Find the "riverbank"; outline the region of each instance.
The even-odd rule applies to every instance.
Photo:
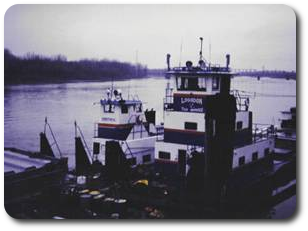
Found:
[[[139,63],[135,64],[113,60],[108,60],[104,59],[100,60],[90,59],[86,59],[74,61],[68,61],[65,56],[59,55],[52,57],[47,57],[35,54],[28,54],[22,57],[14,56],[9,50],[5,49],[4,52],[4,83],[7,84],[56,83],[75,81],[112,81],[121,80],[129,78],[141,78],[147,76],[147,67]]]

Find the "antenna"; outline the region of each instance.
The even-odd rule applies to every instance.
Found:
[[[131,79],[129,79],[128,87],[127,100],[129,100],[130,96],[130,85]]]
[[[111,92],[111,100],[113,97],[113,93],[114,83],[114,79],[112,75],[112,79]]]
[[[169,54],[168,53],[166,57],[167,61],[167,68],[169,72],[170,70],[170,59],[171,55]]]
[[[202,53],[203,39],[203,37],[198,38],[200,39],[200,44],[201,42],[200,46],[201,45],[199,54],[200,56],[199,60],[202,60],[202,56],[203,58]]]
[[[180,52],[179,66],[180,67],[181,67],[181,63],[182,53],[183,39],[183,36],[181,39]]]
[[[136,78],[138,75],[138,48],[136,51],[136,58],[135,56],[136,60],[135,59],[136,62]]]
[[[139,52],[137,48],[136,51],[136,77],[138,77],[139,73],[139,65],[138,67],[139,59],[138,61],[139,57]],[[133,91],[132,96],[133,94],[132,99],[134,99],[134,95],[136,95],[136,88],[134,88],[134,93]]]
[[[211,38],[209,38],[209,65],[211,65]]]

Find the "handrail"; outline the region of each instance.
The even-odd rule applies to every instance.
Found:
[[[97,137],[98,135],[98,123],[94,123],[94,137]]]
[[[200,149],[202,153],[203,151],[204,153],[204,147],[203,146],[193,145],[187,145],[186,150],[186,152],[189,156],[192,152],[197,151],[198,153],[197,149]]]
[[[153,150],[156,148],[152,147],[154,148],[147,148],[139,151],[133,152],[136,154],[145,153]],[[132,156],[134,157],[136,155],[133,154]]]
[[[266,124],[262,124],[263,126],[264,127],[259,127],[257,126],[261,124],[253,124],[254,126],[252,130],[253,130],[253,142],[257,142],[264,139],[264,138],[268,138],[274,136],[276,131],[273,125],[267,126],[265,127],[264,125]]]
[[[132,156],[130,157],[134,157],[134,156],[126,140],[123,142],[126,144],[126,148],[127,148],[124,152],[125,156],[126,154],[127,149],[128,150],[130,155]]]
[[[51,146],[54,144],[55,144],[59,153],[60,157],[61,158],[62,158],[62,154],[60,150],[59,146],[57,142],[51,127],[47,120],[47,117],[45,117],[44,133],[46,136],[46,127],[48,127],[54,142],[53,143]]]
[[[191,73],[198,72],[224,72],[228,73],[232,70],[228,67],[222,67],[218,64],[211,64],[211,66],[208,66],[204,68],[198,67],[186,68],[188,67],[175,67],[170,71],[178,72],[176,71],[180,72],[182,71],[189,72],[193,72]]]
[[[237,110],[240,111],[248,111],[249,105],[249,97],[251,96],[247,95],[241,95],[239,90],[231,90],[230,92],[236,99]]]

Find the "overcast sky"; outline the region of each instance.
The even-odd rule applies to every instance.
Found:
[[[235,68],[255,68],[260,70],[263,66],[268,69],[275,69],[296,70],[296,20],[295,15],[291,8],[283,5],[16,5],[7,10],[5,17],[5,25],[4,46],[14,54],[19,56],[31,52],[48,56],[62,54],[70,60],[75,60],[86,58],[108,59],[131,62],[136,62],[136,53],[138,49],[138,61],[150,68],[162,68],[166,66],[165,62],[167,53],[171,53],[171,62],[173,66],[178,65],[181,57],[182,65],[187,59],[197,63],[199,47],[199,37],[204,37],[204,47],[203,51],[205,58],[209,60],[209,43],[211,43],[211,62],[225,64],[225,54],[229,53],[231,57],[231,66]],[[180,52],[182,43],[182,57]]]

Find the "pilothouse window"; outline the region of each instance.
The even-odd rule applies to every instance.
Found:
[[[123,114],[127,114],[128,113],[128,109],[127,105],[122,105],[121,108],[121,113]]]
[[[184,77],[181,77],[177,78],[177,89],[180,90],[186,90],[188,87],[188,79]]]
[[[188,78],[188,89],[191,90],[198,90],[198,78]]]
[[[212,90],[219,90],[219,77],[215,76],[217,77],[213,77],[212,80]]]
[[[135,108],[136,112],[142,112],[142,105],[141,104],[137,104]]]
[[[198,87],[200,91],[206,91],[206,78],[198,78]]]
[[[193,77],[178,77],[176,81],[177,81],[177,89],[179,90],[183,90],[200,91],[206,91],[206,78],[202,77],[201,78]]]
[[[114,113],[115,108],[114,105],[110,104],[106,104],[108,105],[104,105],[104,112],[107,113]]]
[[[169,152],[159,151],[158,156],[159,154],[159,159],[163,159],[170,160],[170,153]]]

